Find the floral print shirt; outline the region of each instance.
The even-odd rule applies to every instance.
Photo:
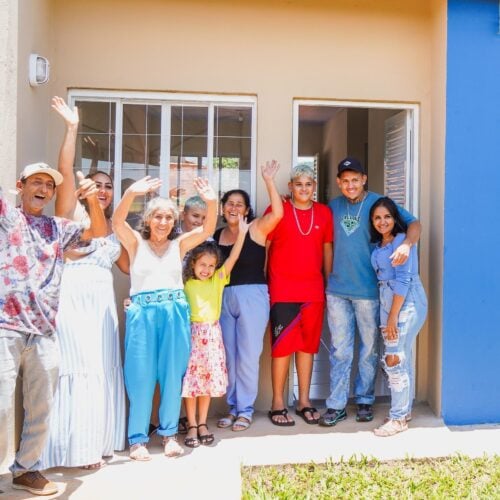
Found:
[[[83,224],[58,217],[38,216],[27,215],[21,208],[16,208],[7,203],[0,187],[0,335],[5,335],[5,330],[24,333],[50,336],[55,333],[55,318],[58,307],[60,286],[63,267],[63,252],[79,243],[83,229]]]

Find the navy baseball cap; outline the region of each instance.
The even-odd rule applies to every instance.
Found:
[[[365,175],[365,171],[363,167],[359,161],[355,158],[351,157],[347,157],[338,164],[338,172],[337,177],[341,175],[345,171],[351,171],[360,173]]]

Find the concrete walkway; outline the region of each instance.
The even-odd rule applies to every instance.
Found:
[[[308,425],[297,417],[295,427],[282,428],[271,425],[265,413],[258,413],[249,431],[240,433],[216,429],[215,421],[211,422],[211,429],[215,432],[216,440],[213,446],[187,450],[184,456],[173,460],[164,457],[158,439],[149,446],[153,456],[152,462],[138,463],[129,460],[127,453],[118,453],[101,471],[91,472],[78,469],[51,469],[46,475],[60,486],[60,494],[48,498],[83,500],[137,500],[201,498],[238,499],[241,491],[240,466],[292,463],[324,462],[329,459],[337,460],[354,456],[364,456],[387,460],[404,458],[439,457],[460,453],[473,457],[485,454],[500,454],[500,425],[448,427],[423,404],[415,407],[409,431],[390,438],[377,438],[370,431],[381,423],[388,410],[387,405],[377,405],[375,422],[367,424],[356,424],[353,409],[349,412],[348,419],[332,429]],[[0,500],[35,498],[31,495],[10,488],[10,475],[0,475]]]

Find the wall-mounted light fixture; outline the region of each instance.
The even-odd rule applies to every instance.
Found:
[[[29,61],[29,82],[31,86],[37,86],[48,82],[49,78],[49,71],[50,67],[48,59],[44,57],[37,54],[30,54]]]

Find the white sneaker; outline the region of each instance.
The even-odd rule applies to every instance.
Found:
[[[408,425],[406,419],[398,420],[393,419],[389,419],[389,420],[379,427],[373,431],[376,436],[383,437],[387,437],[392,436],[398,433],[408,430]]]
[[[163,438],[164,452],[165,456],[170,457],[176,457],[180,456],[184,454],[184,449],[180,445],[177,440],[177,436],[175,435],[173,436],[165,437]]]

